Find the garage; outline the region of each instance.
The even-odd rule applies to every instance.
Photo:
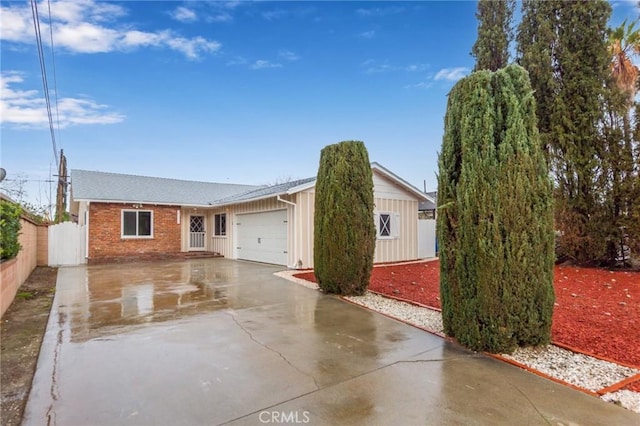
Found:
[[[245,214],[238,214],[236,222],[237,228],[237,258],[241,259],[280,265],[287,265],[287,210],[276,210],[273,211]]]

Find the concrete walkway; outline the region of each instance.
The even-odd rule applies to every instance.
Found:
[[[277,267],[220,259],[174,262],[63,268],[58,272],[57,291],[25,415],[24,425],[237,425],[284,424],[333,425],[516,424],[639,425],[639,415],[487,357],[466,350],[423,331],[274,276]]]

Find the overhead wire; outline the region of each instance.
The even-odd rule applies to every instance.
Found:
[[[58,98],[57,83],[57,78],[55,56],[54,50],[53,31],[53,25],[51,11],[51,1],[47,0],[48,10],[49,23],[50,37],[51,50],[52,62],[53,73],[54,87],[54,93],[56,116],[57,134],[58,142],[62,150],[62,141],[60,133],[60,119]]]
[[[56,162],[57,168],[59,168],[59,160],[52,115],[46,69],[42,44],[42,37],[40,27],[40,23],[36,0],[30,0],[31,8],[33,17],[35,34],[41,72],[46,106],[53,151]]]

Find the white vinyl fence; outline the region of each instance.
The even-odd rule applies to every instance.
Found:
[[[420,219],[418,222],[418,257],[421,259],[428,258],[432,258],[436,256],[436,220],[432,219]]]
[[[71,222],[65,222],[54,225],[48,227],[48,260],[49,266],[65,266],[78,265],[86,263],[86,226]]]

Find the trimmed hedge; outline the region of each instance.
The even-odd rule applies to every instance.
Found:
[[[449,94],[442,149],[439,161],[439,212],[437,226],[440,248],[442,314],[445,332],[470,349],[494,352],[510,352],[517,346],[548,344],[550,337],[554,298],[553,282],[554,248],[552,187],[537,129],[534,99],[527,72],[520,66],[512,65],[494,73],[487,71],[476,72],[458,82]]]
[[[0,260],[4,260],[11,259],[17,256],[21,248],[19,240],[21,225],[20,221],[22,210],[19,205],[4,200],[0,200]]]
[[[374,221],[373,186],[372,173],[367,151],[363,141],[344,141],[337,144],[327,146],[322,150],[317,177],[315,200],[314,235],[314,272],[320,287],[324,292],[348,295],[362,295],[367,289],[373,265],[376,233]]]

